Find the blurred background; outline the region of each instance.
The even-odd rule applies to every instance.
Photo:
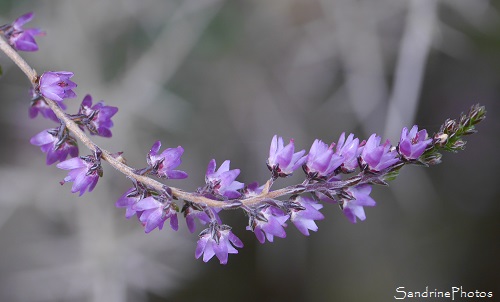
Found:
[[[66,172],[45,164],[45,155],[29,143],[30,137],[55,124],[42,118],[28,119],[28,80],[4,55],[0,55],[3,72],[0,82],[0,176],[0,301],[393,301],[397,286],[413,291],[435,290],[450,291],[452,286],[500,294],[500,215],[498,173],[500,74],[500,1],[479,0],[286,0],[214,0],[82,1],[44,0],[0,0],[0,24],[9,23],[26,12],[33,11],[36,17],[27,27],[41,27],[48,35],[38,38],[39,52],[22,54],[37,71],[66,70],[74,72],[78,98],[66,102],[74,114],[85,93],[118,108],[112,140],[95,138],[100,146],[111,151],[124,151],[130,166],[143,168],[149,147],[159,138],[165,147],[185,147],[182,168],[191,176],[185,181],[168,180],[168,184],[192,191],[203,184],[207,161],[231,159],[231,167],[242,169],[238,181],[264,183],[269,176],[265,163],[273,134],[295,139],[297,148],[308,150],[315,137],[332,143],[345,131],[364,139],[374,132],[396,143],[401,127],[416,124],[433,134],[447,117],[454,118],[477,102],[487,106],[488,116],[468,142],[466,150],[458,154],[444,154],[443,164],[430,168],[407,167],[389,187],[375,187],[372,194],[378,205],[367,209],[367,221],[352,225],[334,205],[326,205],[322,211],[327,218],[319,223],[319,231],[306,238],[290,225],[286,238],[262,245],[245,229],[246,217],[240,212],[222,213],[222,218],[246,244],[224,267],[215,258],[206,264],[193,258],[198,234],[190,234],[182,221],[178,233],[167,228],[146,235],[135,219],[124,220],[124,210],[113,205],[132,183],[108,166],[94,192],[80,197],[70,193],[71,184],[59,185]],[[276,188],[300,181],[301,173],[275,183]]]

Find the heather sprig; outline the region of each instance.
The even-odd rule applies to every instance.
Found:
[[[350,222],[355,223],[366,219],[365,207],[373,207],[377,203],[370,195],[374,185],[386,185],[397,176],[401,168],[410,164],[428,166],[440,163],[443,151],[457,152],[464,149],[465,143],[464,136],[476,133],[475,126],[485,118],[486,111],[483,106],[475,105],[457,120],[448,119],[434,135],[428,136],[427,131],[416,126],[402,129],[399,141],[395,146],[374,133],[366,140],[361,140],[353,134],[342,133],[336,143],[326,143],[318,139],[314,140],[307,155],[305,149],[295,153],[295,140],[291,140],[285,146],[283,138],[276,135],[272,138],[266,164],[270,172],[269,178],[260,187],[256,181],[246,184],[237,180],[241,173],[240,169],[230,169],[230,160],[224,160],[218,169],[214,158],[210,161],[205,172],[205,182],[194,192],[188,192],[173,186],[169,182],[187,178],[189,174],[176,168],[181,165],[184,149],[180,146],[161,151],[161,141],[155,141],[146,156],[146,167],[138,169],[127,165],[122,152],[112,153],[97,146],[85,132],[111,138],[112,117],[118,112],[118,107],[108,106],[101,101],[93,105],[91,95],[85,96],[76,114],[66,114],[64,100],[77,96],[73,90],[77,85],[71,80],[73,73],[68,71],[46,72],[39,75],[15,50],[35,50],[33,37],[40,34],[41,30],[23,30],[22,26],[33,18],[31,13],[19,18],[11,24],[0,27],[0,48],[27,76],[31,83],[31,105],[29,109],[30,117],[42,116],[56,122],[58,126],[41,132],[31,138],[30,142],[47,154],[46,163],[50,165],[58,161],[57,168],[69,171],[61,184],[72,182],[71,192],[81,195],[92,191],[103,174],[102,162],[106,162],[131,180],[133,186],[116,200],[116,207],[125,209],[126,219],[135,215],[147,234],[155,229],[162,230],[167,219],[173,230],[178,230],[179,212],[183,213],[189,231],[193,233],[196,229],[196,220],[207,227],[199,233],[195,256],[206,262],[216,256],[222,265],[227,263],[229,254],[236,254],[243,245],[230,226],[223,223],[219,213],[224,210],[240,210],[248,221],[246,229],[253,232],[260,243],[273,242],[276,237],[285,239],[288,222],[292,222],[301,234],[308,236],[319,229],[316,222],[325,218],[320,211],[326,203],[336,203]],[[277,189],[271,189],[280,178],[285,178],[300,169],[305,172],[303,182]],[[91,151],[91,155],[78,157],[78,140]],[[167,185],[151,177],[169,181]]]

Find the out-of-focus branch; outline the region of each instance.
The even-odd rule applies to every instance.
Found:
[[[111,97],[117,99],[130,100],[126,107],[127,110],[133,110],[144,105],[155,97],[163,87],[164,83],[168,81],[175,73],[200,37],[209,23],[215,16],[224,3],[224,0],[213,0],[200,2],[196,1],[183,1],[180,6],[173,15],[166,23],[163,30],[148,51],[143,53],[137,61],[126,69],[123,79],[117,82],[118,87],[113,87],[116,94]],[[125,91],[121,87],[134,87],[138,85],[141,85],[141,89],[128,89]],[[143,74],[149,74],[145,78]],[[142,102],[136,102],[139,98]]]
[[[385,137],[398,137],[397,129],[401,129],[402,125],[410,125],[413,121],[415,116],[428,54],[430,50],[437,11],[437,0],[411,0],[409,4],[407,21],[404,33],[402,39],[396,68],[394,85],[389,103],[385,128]]]
[[[345,85],[349,100],[356,118],[366,133],[370,133],[374,126],[367,124],[371,121],[367,119],[378,108],[387,97],[387,87],[379,39],[376,29],[376,19],[369,13],[367,3],[362,1],[334,0],[322,0],[322,4],[327,20],[331,22],[336,34],[341,63],[345,72]]]

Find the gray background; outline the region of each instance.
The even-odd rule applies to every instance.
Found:
[[[471,0],[384,0],[370,1],[328,0],[252,1],[234,0],[122,1],[2,0],[0,4],[0,24],[8,23],[27,11],[35,11],[36,19],[28,25],[44,28],[48,35],[36,39],[41,51],[22,54],[36,70],[73,70],[78,98],[66,102],[74,113],[85,93],[118,108],[112,140],[96,138],[98,144],[109,151],[124,151],[130,165],[139,168],[145,166],[145,155],[154,141],[160,139],[165,147],[185,147],[182,168],[190,174],[188,181],[171,181],[167,184],[193,191],[203,183],[207,161],[231,159],[231,166],[243,170],[238,180],[248,183],[257,180],[262,183],[269,177],[265,162],[273,134],[295,139],[297,147],[307,149],[316,137],[331,143],[345,130],[365,139],[374,132],[396,142],[401,128],[416,123],[434,133],[448,116],[454,118],[477,102],[487,106],[488,118],[478,128],[480,133],[470,138],[465,152],[445,155],[443,164],[431,168],[409,167],[387,188],[375,187],[372,194],[379,204],[367,209],[367,221],[351,225],[334,204],[324,206],[325,220],[319,222],[319,231],[306,238],[290,225],[287,238],[262,245],[244,227],[247,219],[239,212],[223,213],[223,219],[246,244],[238,255],[231,255],[227,267],[213,260],[207,264],[193,258],[197,236],[189,234],[182,219],[178,233],[167,229],[146,234],[135,219],[124,220],[124,209],[116,209],[113,204],[132,184],[108,166],[95,191],[82,197],[70,193],[70,184],[59,186],[65,172],[44,164],[44,154],[28,143],[30,137],[54,124],[48,120],[27,118],[29,82],[15,66],[0,54],[4,74],[0,79],[0,127],[0,301],[392,301],[397,287],[403,286],[410,290],[451,290],[451,286],[463,286],[465,290],[493,291],[500,296],[498,149],[498,100],[500,96],[500,6],[498,1]],[[276,188],[301,180],[301,172],[276,184]]]

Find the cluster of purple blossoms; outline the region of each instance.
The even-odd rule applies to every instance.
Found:
[[[92,191],[98,180],[103,175],[100,163],[100,157],[93,155],[82,157],[78,157],[78,148],[76,140],[71,134],[62,121],[57,120],[61,125],[57,128],[45,130],[31,138],[30,143],[40,147],[42,151],[47,154],[46,164],[49,165],[59,161],[58,168],[71,171],[62,183],[69,182],[74,182],[71,192],[80,192],[80,196],[87,190]],[[56,73],[55,72],[44,73],[40,78],[39,85],[34,91],[39,91],[39,95],[34,92],[36,101],[30,108],[30,116],[35,117],[39,111],[43,116],[52,120],[56,120],[54,112],[48,107],[44,97],[56,101],[52,98],[58,97],[58,104],[63,108],[62,99],[77,96],[71,89],[77,85],[69,80],[73,73],[63,72]],[[66,115],[69,117],[82,128],[86,127],[91,134],[100,135],[104,137],[111,137],[111,133],[110,129],[113,125],[111,118],[118,110],[118,108],[104,105],[102,101],[92,106],[92,98],[88,94],[83,100],[78,114],[72,115]],[[50,84],[41,80],[50,78]],[[70,159],[66,160],[69,155]]]
[[[272,138],[269,154],[266,164],[271,173],[269,180],[262,187],[256,182],[245,184],[236,180],[240,173],[240,169],[230,169],[230,160],[225,160],[217,170],[216,159],[210,160],[206,170],[204,186],[191,193],[163,185],[158,186],[144,180],[145,175],[166,179],[184,179],[189,176],[186,172],[178,170],[184,150],[181,146],[166,149],[160,152],[161,142],[156,140],[147,154],[147,167],[140,169],[129,169],[137,178],[125,172],[132,180],[134,186],[125,192],[115,203],[116,207],[125,209],[126,219],[136,216],[147,234],[155,229],[161,230],[168,219],[172,230],[178,230],[178,212],[183,213],[189,231],[193,233],[196,228],[196,220],[207,227],[199,234],[195,255],[206,263],[216,255],[222,265],[227,263],[229,254],[237,254],[243,243],[232,231],[230,226],[223,224],[218,213],[224,209],[242,209],[248,218],[247,230],[252,231],[260,243],[273,242],[275,237],[286,238],[287,221],[292,222],[301,234],[308,236],[319,229],[315,221],[324,220],[321,201],[338,204],[349,221],[355,223],[366,219],[365,207],[373,207],[376,203],[370,195],[373,184],[387,184],[386,180],[393,178],[404,164],[435,164],[440,162],[439,148],[451,151],[462,150],[465,143],[459,136],[474,133],[474,125],[485,119],[485,109],[477,104],[457,122],[448,119],[434,138],[429,138],[426,130],[419,130],[416,125],[409,129],[403,127],[398,145],[392,146],[389,139],[382,143],[381,137],[373,134],[365,141],[361,141],[352,134],[342,133],[337,142],[328,144],[318,139],[314,141],[307,154],[305,150],[295,152],[295,144],[293,139],[285,146],[283,138],[276,135]],[[61,183],[73,182],[71,191],[80,195],[93,190],[102,174],[101,159],[111,161],[109,156],[116,158],[114,154],[106,153],[94,145],[92,155],[79,157],[75,135],[86,129],[93,135],[111,138],[112,118],[117,112],[118,108],[106,105],[101,101],[93,105],[91,95],[84,96],[77,114],[61,114],[54,106],[66,110],[63,100],[76,97],[74,90],[77,86],[71,79],[74,73],[66,71],[49,71],[36,78],[31,93],[30,117],[35,118],[38,114],[59,124],[58,127],[45,130],[32,137],[30,142],[46,154],[46,162],[48,166],[59,161],[57,168],[69,171]],[[34,17],[32,12],[20,17],[10,24],[0,26],[0,32],[14,50],[35,51],[39,48],[34,40],[36,36],[45,35],[40,29],[22,27]],[[276,179],[288,177],[300,167],[306,173],[303,183],[273,191],[269,191]],[[184,201],[182,209],[177,203],[180,196]],[[285,200],[277,199],[286,195],[290,197]],[[64,121],[73,125],[72,131]]]
[[[375,201],[370,196],[373,183],[380,183],[379,178],[392,169],[397,169],[402,161],[409,158],[407,153],[398,153],[397,149],[409,153],[417,159],[431,142],[428,138],[425,130],[421,130],[416,138],[416,125],[410,134],[403,132],[401,141],[410,140],[403,149],[391,146],[389,141],[381,144],[381,138],[375,135],[362,142],[352,134],[346,136],[343,132],[337,144],[333,143],[329,145],[319,140],[314,141],[307,156],[303,151],[296,152],[293,139],[285,146],[281,137],[273,136],[267,165],[271,173],[270,183],[280,177],[289,176],[301,166],[307,176],[304,184],[297,186],[297,193],[286,201],[268,199],[253,206],[242,207],[249,218],[247,229],[253,232],[260,243],[273,242],[275,237],[282,238],[286,237],[287,220],[290,220],[302,234],[308,236],[310,231],[318,231],[317,221],[325,218],[320,211],[324,205],[318,203],[320,195],[339,205],[350,222],[356,223],[356,219],[363,220],[367,219],[363,208],[375,206]],[[229,161],[225,161],[217,171],[214,159],[209,164],[206,174],[206,186],[197,190],[200,194],[216,200],[247,199],[256,198],[262,194],[265,186],[259,186],[255,181],[246,186],[235,180],[239,173],[238,169],[230,170]],[[205,250],[204,260],[210,259],[214,254],[218,256],[222,263],[226,261],[227,251],[216,253],[220,246],[212,246],[216,241],[212,235],[213,227],[201,232],[196,257],[200,257]],[[193,205],[185,204],[186,220],[192,213],[196,213],[204,223],[214,223],[204,210]],[[366,182],[355,185],[348,183],[349,179],[343,180],[343,176],[357,171],[370,177]],[[310,197],[301,193],[306,190],[306,186],[315,187]],[[236,251],[227,239],[223,246],[229,250]],[[194,223],[190,222],[189,230],[193,233]],[[217,226],[221,223],[217,215]],[[364,177],[358,176],[357,183]],[[206,255],[207,245],[211,247]]]
[[[369,196],[372,188],[370,182],[350,186],[343,183],[342,176],[355,172],[377,175],[380,171],[387,171],[403,160],[404,153],[398,153],[399,147],[392,147],[388,141],[381,145],[379,137],[372,135],[368,141],[361,142],[351,134],[346,138],[343,132],[337,143],[328,144],[316,139],[306,156],[304,151],[296,152],[293,139],[286,147],[283,143],[283,138],[275,136],[272,141],[267,165],[271,171],[271,179],[267,185],[260,186],[255,182],[246,185],[236,180],[240,173],[240,169],[230,169],[230,160],[224,161],[218,169],[214,158],[209,162],[205,175],[205,186],[199,188],[197,194],[213,200],[221,201],[229,205],[236,200],[241,202],[235,207],[241,207],[249,219],[247,230],[252,231],[260,243],[273,242],[275,237],[286,238],[287,221],[291,221],[302,234],[309,236],[310,232],[319,230],[316,221],[324,219],[319,196],[327,197],[329,201],[339,204],[348,220],[355,224],[356,219],[365,220],[364,206],[375,206],[375,201]],[[184,215],[188,229],[192,234],[196,228],[196,220],[209,227],[200,232],[195,255],[197,259],[202,256],[205,262],[216,256],[222,264],[227,263],[229,254],[237,253],[237,249],[243,246],[241,240],[232,232],[230,227],[223,224],[218,214],[221,209],[190,201],[185,201],[181,211]],[[126,219],[135,215],[147,233],[157,228],[161,230],[168,219],[172,230],[178,230],[178,208],[169,187],[160,192],[136,181],[134,186],[118,199],[115,206],[126,209]],[[147,167],[135,171],[141,175],[146,174],[169,179],[182,179],[187,177],[187,173],[175,169],[181,164],[182,147],[168,148],[160,152],[161,143],[157,141],[152,146],[147,156]],[[287,177],[300,167],[306,172],[306,180],[288,200],[283,201],[270,198],[251,206],[244,206],[241,201],[262,196],[277,177]],[[418,137],[427,137],[424,129],[416,137],[415,131],[401,137],[401,141],[410,140],[410,144],[404,149],[414,155],[423,153],[422,144],[431,144],[428,139],[422,140]],[[66,181],[75,181],[73,191],[82,191],[81,180],[77,182],[77,177],[68,175]],[[316,190],[310,190],[311,196],[304,195],[306,186],[316,186]],[[90,171],[88,164],[74,175],[83,175],[84,171]],[[80,179],[86,179],[87,172]],[[86,185],[91,191],[92,185]],[[70,165],[57,165],[65,167]]]
[[[54,112],[48,104],[47,99],[52,101],[59,106],[61,110],[66,110],[63,100],[76,97],[74,90],[78,85],[70,80],[73,76],[73,72],[63,71],[48,71],[37,77],[33,88],[30,89],[31,103],[29,110],[29,116],[34,119],[38,114],[59,124],[58,127],[44,130],[31,138],[30,143],[41,148],[41,152],[47,153],[46,164],[51,165],[59,161],[58,168],[70,171],[61,183],[73,182],[72,192],[79,192],[81,196],[85,191],[92,191],[96,185],[98,180],[102,175],[102,169],[100,163],[100,150],[96,147],[93,155],[78,157],[78,148],[77,141],[66,126]],[[75,115],[66,115],[82,128],[86,127],[91,133],[106,137],[111,137],[110,129],[113,125],[111,118],[119,110],[115,107],[105,106],[102,101],[92,106],[92,98],[88,94],[82,102],[79,112]],[[20,51],[35,51],[39,49],[34,37],[46,34],[39,29],[35,28],[24,29],[24,25],[33,19],[34,13],[28,13],[21,16],[10,24],[0,26],[0,32],[9,43],[13,49]]]

